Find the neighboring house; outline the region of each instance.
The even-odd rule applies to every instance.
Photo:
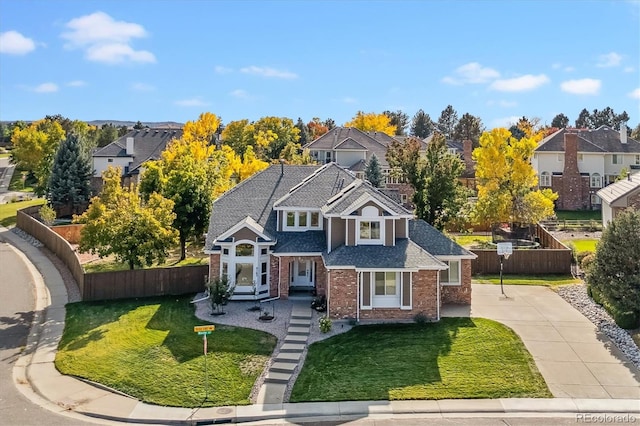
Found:
[[[311,156],[320,164],[334,162],[354,173],[357,178],[364,179],[367,162],[374,153],[378,159],[384,179],[384,186],[388,193],[397,192],[397,196],[391,195],[395,198],[399,198],[405,207],[410,207],[413,193],[411,186],[392,174],[386,156],[389,146],[395,139],[402,141],[400,137],[394,138],[382,132],[365,132],[353,127],[336,127],[303,147],[310,150]],[[427,146],[421,141],[424,147]]]
[[[121,167],[124,185],[138,182],[144,163],[150,160],[157,160],[171,139],[182,137],[182,130],[173,128],[169,129],[147,129],[133,130],[104,147],[97,149],[92,155],[94,173],[92,183],[94,188],[99,188],[101,184],[101,174],[110,166]]]
[[[560,195],[555,205],[558,210],[600,209],[601,201],[597,193],[602,188],[614,182],[618,177],[624,168],[632,172],[640,169],[640,142],[628,137],[624,124],[619,132],[607,126],[602,126],[595,130],[583,129],[562,129],[543,139],[534,152],[532,164],[538,174],[540,188],[550,188]]]
[[[447,139],[446,142],[448,152],[458,156],[463,161],[465,168],[460,177],[460,181],[468,188],[476,190],[475,171],[476,162],[472,159],[473,143],[469,138],[462,141]],[[424,139],[424,143],[428,145],[434,136],[433,134]]]
[[[640,212],[640,172],[628,175],[627,179],[622,179],[598,191],[597,195],[602,201],[602,218],[603,226],[605,226],[616,217],[618,213],[628,208],[634,208]]]
[[[236,300],[277,297],[286,299],[292,291],[303,290],[327,297],[330,318],[377,319],[410,319],[420,313],[437,320],[442,303],[471,303],[471,261],[476,255],[464,249],[422,220],[416,220],[411,213],[381,191],[355,177],[353,173],[332,162],[321,166],[273,165],[237,185],[214,202],[204,252],[210,255],[210,278],[226,276],[235,287],[232,298]]]

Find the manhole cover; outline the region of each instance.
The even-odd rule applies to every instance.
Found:
[[[217,411],[218,414],[228,414],[232,412],[232,409],[230,408],[222,407],[224,408],[219,408]]]

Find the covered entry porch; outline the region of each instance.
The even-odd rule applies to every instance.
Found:
[[[319,254],[315,255],[302,254],[300,255],[274,255],[272,258],[271,270],[273,275],[271,281],[272,289],[271,293],[272,297],[280,296],[281,298],[285,299],[293,295],[319,295],[326,294],[326,270],[322,258]]]

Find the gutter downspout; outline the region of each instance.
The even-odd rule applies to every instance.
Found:
[[[357,274],[357,282],[356,303],[356,310],[357,308],[356,322],[359,323],[360,319],[360,314],[359,299],[360,301],[359,293],[360,295],[362,273],[360,270]]]
[[[440,275],[439,271],[436,271],[437,275],[437,321],[440,321]]]
[[[330,279],[331,269],[327,269],[327,315],[325,316],[329,317],[330,313],[330,299],[331,301],[330,294]]]
[[[280,291],[281,285],[281,258],[282,257],[278,256],[278,294],[277,298],[280,299],[281,293],[281,289]]]

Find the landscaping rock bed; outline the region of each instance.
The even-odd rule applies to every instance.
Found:
[[[563,286],[558,288],[558,294],[597,326],[598,329],[608,336],[636,367],[640,370],[640,350],[633,340],[628,332],[618,326],[604,308],[597,304],[588,296],[585,285],[579,284],[580,285]]]

